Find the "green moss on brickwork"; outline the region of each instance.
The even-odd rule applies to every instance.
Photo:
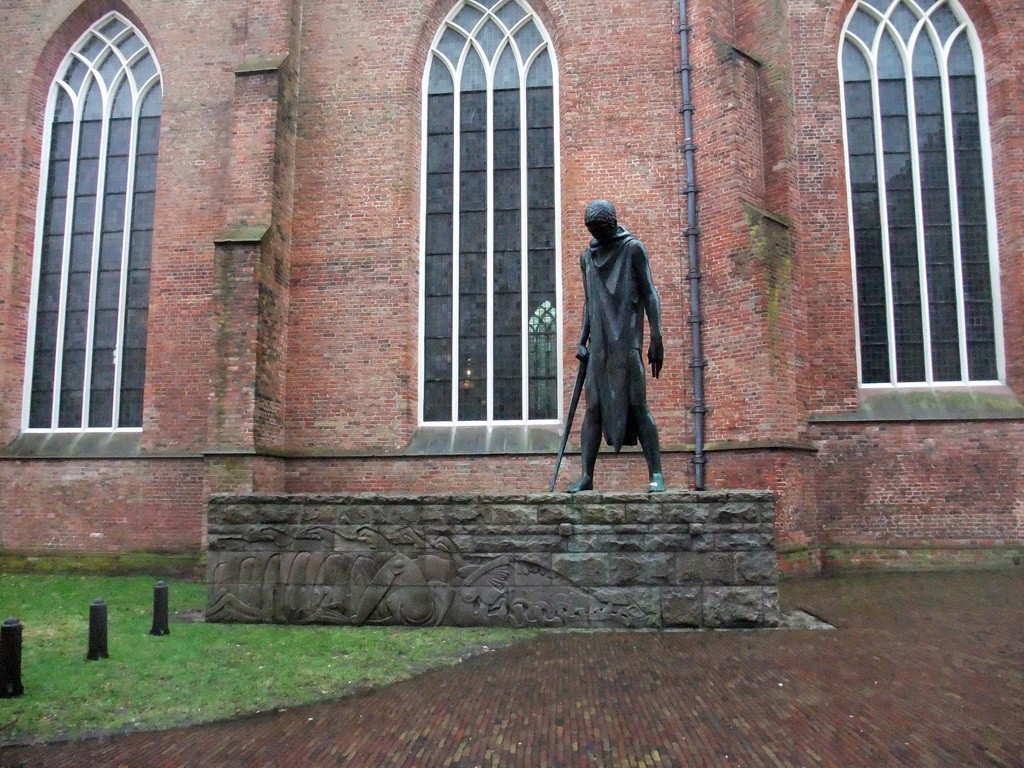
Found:
[[[780,545],[778,555],[780,578],[785,579],[820,575],[822,571],[822,551],[820,547],[804,546],[792,546]]]
[[[762,269],[764,277],[764,298],[769,338],[775,340],[783,300],[792,290],[793,244],[788,222],[745,201],[741,201],[748,230],[751,254]]]
[[[229,490],[242,491],[252,489],[253,453],[226,454],[209,454],[207,463],[209,475],[213,487],[218,490],[225,491]]]
[[[122,575],[141,575],[164,576],[191,580],[204,578],[206,555],[199,552],[169,553],[133,552],[121,554],[76,554],[42,555],[15,553],[0,553],[0,572],[41,574]]]
[[[1004,569],[1024,567],[1024,545],[1013,545],[1005,546],[892,546],[852,545],[829,547],[824,553],[823,570],[828,573],[851,572],[926,571]]]

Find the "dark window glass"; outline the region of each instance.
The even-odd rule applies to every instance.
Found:
[[[432,255],[437,254],[442,254],[450,256],[452,252],[452,236],[453,228],[452,215],[448,213],[427,214],[426,222],[425,243],[425,252]],[[433,285],[432,278],[428,278],[428,288]]]
[[[85,349],[71,349],[66,346],[64,351],[59,405],[58,426],[64,428],[73,428],[82,426],[83,387],[85,363]],[[73,318],[69,316],[85,313],[68,313],[68,320],[84,324],[85,318]]]
[[[922,196],[922,213],[925,235],[925,250],[933,380],[938,381],[960,381],[961,375],[954,255],[953,251],[945,128],[943,117],[942,91],[934,49],[929,39],[925,36],[918,44],[914,60],[914,90]]]
[[[486,171],[488,158],[487,151],[487,133],[483,130],[477,130],[473,131],[463,130],[461,137],[460,158],[460,164],[463,172],[474,171]]]
[[[70,162],[66,160],[56,160],[51,163],[48,174],[48,186],[49,194],[55,198],[65,198],[67,194],[69,179]],[[67,140],[70,141],[70,135]]]
[[[461,96],[460,117],[460,129],[465,133],[482,132],[486,131],[487,119],[486,92],[479,91],[475,92],[463,92]]]
[[[521,171],[517,163],[516,167],[494,171],[494,206],[496,211],[518,211],[521,205],[521,192],[520,187]]]
[[[960,233],[969,377],[973,380],[995,380],[998,376],[996,364],[994,313],[992,298],[991,268],[988,253],[987,203],[983,184],[984,172],[980,148],[980,132],[977,107],[977,86],[973,76],[951,77],[951,107],[953,115],[953,140],[955,159],[956,185],[961,221]],[[962,37],[954,44],[954,53],[967,45],[966,38]]]
[[[79,350],[85,349],[88,318],[88,311],[82,310],[66,311],[65,316],[64,339],[64,351]],[[87,294],[82,302],[75,302],[81,305],[87,305]]]
[[[136,310],[128,309],[126,312],[123,344],[126,349],[143,349],[146,348],[148,311],[142,310]]]
[[[427,174],[445,173],[450,174],[453,169],[453,136],[449,134],[434,134],[427,137]]]
[[[109,148],[109,155],[112,157],[127,157],[130,147],[130,143],[132,128],[132,121],[130,117],[128,118],[110,119],[108,144]]]
[[[145,348],[128,348],[124,350],[120,398],[120,422],[130,424],[141,425],[143,385],[145,373],[146,353]]]
[[[530,247],[541,249],[554,249],[554,211],[550,208],[532,208],[529,210],[528,233]]]
[[[95,304],[97,319],[101,314],[100,310],[116,310],[120,302],[120,275],[119,270],[113,271],[99,271],[96,286]]]
[[[487,211],[476,211],[464,210],[460,218],[460,234],[459,243],[461,253],[478,254],[486,253],[487,247]]]
[[[158,145],[159,135],[159,128],[160,122],[158,117],[144,117],[139,120],[138,141],[138,150],[140,154],[152,153],[154,148]]]
[[[126,194],[109,192],[105,195],[104,204],[102,226],[102,231],[106,233],[113,232],[123,232],[125,221],[125,214]]]
[[[522,419],[522,374],[521,257],[520,250],[494,253],[494,326],[495,390],[494,417],[500,419]]]
[[[493,118],[495,131],[512,130],[518,132],[520,125],[520,90],[516,87],[511,89],[495,90],[493,96],[493,105],[494,113]]]
[[[487,191],[488,175],[486,170],[480,171],[463,171],[460,175],[460,207],[463,212],[469,213],[474,212],[485,213],[487,208]],[[486,231],[485,229],[482,238],[486,239]],[[476,217],[483,220],[486,216]]]
[[[542,250],[531,250],[529,252],[528,271],[528,282],[531,295],[536,296],[550,296],[553,302],[555,286],[555,253],[554,249]]]
[[[126,306],[131,309],[148,309],[149,270],[145,269],[129,269],[127,292],[127,302]]]
[[[454,192],[453,179],[454,161],[453,112],[454,98],[451,93],[430,94],[428,101],[427,176],[427,209],[425,235],[424,356],[424,418],[428,421],[447,421],[451,419],[452,379],[453,196]],[[444,66],[434,62],[432,79],[440,74],[450,90],[451,81]]]
[[[156,171],[157,159],[156,155],[140,155],[136,159],[135,191],[139,193],[148,192],[153,192],[156,188]]]
[[[453,174],[447,173],[437,173],[428,175],[428,182],[426,206],[428,214],[435,213],[450,213],[452,210],[453,190],[454,192]]]
[[[53,352],[56,348],[56,343],[58,316],[57,311],[41,311],[37,313],[36,337],[37,335],[37,350]]]
[[[530,387],[530,419],[551,419],[557,416],[557,328],[557,319],[551,298],[540,301],[530,319],[529,342]]]
[[[52,410],[53,390],[34,386],[30,395],[29,427],[34,429],[51,427],[52,419]],[[46,372],[37,370],[34,381],[40,381],[46,376]],[[54,359],[49,359],[49,372],[52,376]]]
[[[501,215],[497,211],[495,216],[494,241],[495,248],[505,251],[517,250],[521,249],[521,225],[518,209],[512,209],[506,212],[510,215]]]
[[[869,83],[846,83],[845,96],[848,133],[849,173],[851,182],[854,235],[854,247],[857,277],[859,329],[862,377],[865,384],[889,380],[888,327],[880,222],[877,162],[875,155],[875,123]],[[850,43],[845,43],[843,63],[860,62],[866,72],[867,66],[860,52]]]
[[[61,273],[41,274],[38,301],[40,311],[58,311],[60,307],[61,289]]]
[[[66,224],[67,199],[63,197],[52,197],[46,201],[44,231],[50,235],[60,235],[64,232]],[[59,236],[58,241],[62,242],[63,238]]]
[[[89,427],[108,427],[112,424],[115,369],[113,354],[113,340],[109,345],[94,351],[92,362],[89,419]],[[107,313],[97,313],[97,330],[106,333],[110,330],[115,331],[117,319],[115,310],[112,323],[100,316]]]
[[[148,269],[150,265],[152,241],[152,230],[132,230],[130,238],[130,254],[129,259],[132,266],[137,268]]]
[[[52,131],[51,156],[51,167],[55,167],[58,163],[68,161],[71,155],[73,128],[72,123],[54,123]]]
[[[428,134],[453,134],[454,118],[454,96],[450,93],[445,94],[430,94],[428,101]]]
[[[128,172],[129,158],[126,156],[116,156],[110,155],[107,159],[107,166],[105,180],[105,193],[110,194],[118,193],[122,194],[126,192],[128,179]]]

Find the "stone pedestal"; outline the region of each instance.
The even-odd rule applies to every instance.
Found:
[[[773,501],[771,493],[754,491],[674,492],[662,493],[491,495],[277,494],[213,495],[209,507],[208,621],[340,624],[487,625],[563,627],[771,627],[779,623]]]

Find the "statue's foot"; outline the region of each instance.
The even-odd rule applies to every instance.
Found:
[[[580,491],[593,490],[593,481],[591,476],[587,474],[584,474],[573,484],[569,486],[566,490],[567,493],[575,493]]]
[[[662,473],[653,473],[648,486],[648,492],[651,493],[662,492],[666,491],[666,487]]]

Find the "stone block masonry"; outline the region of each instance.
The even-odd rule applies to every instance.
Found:
[[[663,628],[678,627],[771,627],[779,623],[773,494],[763,491],[669,492],[663,494],[603,493],[510,495],[314,494],[214,494],[209,502],[208,620],[224,622],[422,625]]]

